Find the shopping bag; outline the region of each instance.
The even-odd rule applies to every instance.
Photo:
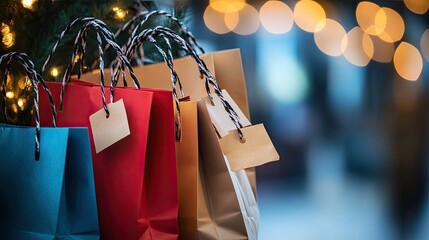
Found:
[[[245,225],[248,237],[248,239],[258,239],[259,221],[259,210],[256,199],[253,193],[250,182],[246,173],[245,170],[232,171],[228,160],[225,155],[225,161],[236,193],[243,218]]]
[[[245,224],[233,183],[226,164],[224,158],[216,133],[214,129],[204,100],[198,101],[198,133],[199,151],[201,159],[200,164],[200,179],[201,183],[200,187],[202,191],[199,196],[204,195],[204,199],[199,200],[198,211],[198,234],[201,239],[248,239]]]
[[[89,128],[93,161],[95,183],[99,215],[101,238],[106,239],[176,239],[178,234],[177,219],[178,203],[176,162],[175,157],[174,116],[171,91],[161,90],[146,90],[126,88],[115,88],[112,92],[110,88],[92,84],[86,84],[77,81],[66,84],[62,100],[61,95],[63,83],[48,83],[53,94],[55,103],[63,102],[62,110],[58,114],[58,126],[85,126]],[[94,133],[89,120],[90,116],[104,107],[111,108],[104,103],[103,92],[110,93],[110,104],[123,100],[129,127],[130,134],[112,145],[97,153],[94,140]],[[112,34],[104,29],[99,33],[109,35],[106,39],[114,47],[118,54],[122,54],[120,47],[112,39]],[[42,104],[41,109],[49,107]],[[42,125],[50,123],[42,121]],[[112,129],[104,129],[108,132]],[[63,78],[68,79],[68,75]]]
[[[36,127],[25,127],[0,124],[0,239],[10,240],[45,239],[99,239],[99,233],[92,164],[87,128],[63,128],[41,127],[38,123],[39,118],[37,81],[35,71],[33,76],[30,72],[28,76],[33,84],[35,96],[35,105]],[[33,67],[26,55],[16,53],[15,57],[26,67],[27,71]],[[41,114],[51,118],[51,109],[45,109],[49,113]]]
[[[176,142],[176,155],[178,172],[179,208],[178,214],[179,224],[179,239],[197,239],[197,222],[198,216],[197,211],[198,201],[198,192],[197,185],[199,164],[198,141],[197,102],[193,101],[180,101],[181,120],[182,124],[181,129],[181,141]]]
[[[230,184],[230,191],[225,191],[231,196],[235,196],[234,201],[236,201],[235,208],[231,209],[225,206],[217,205],[218,208],[213,210],[213,206],[208,206],[211,210],[210,212],[212,216],[207,217],[208,221],[205,219],[200,220],[199,216],[197,216],[198,220],[198,223],[207,223],[206,226],[208,227],[197,226],[198,230],[208,228],[212,230],[212,234],[214,231],[217,235],[219,231],[220,232],[236,232],[236,235],[225,235],[233,239],[247,238],[248,234],[253,239],[257,239],[257,229],[259,214],[257,208],[255,197],[252,192],[253,205],[251,210],[254,210],[256,207],[256,211],[244,211],[246,217],[250,217],[247,219],[253,219],[253,221],[245,221],[246,222],[244,230],[245,231],[237,234],[237,229],[236,225],[226,224],[221,228],[218,224],[213,222],[213,215],[221,215],[220,220],[225,219],[225,214],[228,214],[228,212],[238,213],[239,217],[241,217],[241,226],[244,226],[244,221],[242,217],[240,213],[242,209],[246,210],[244,205],[242,206],[240,205],[238,200],[244,198],[245,196],[239,192],[241,197],[237,200],[237,193],[235,192],[240,190],[237,186],[236,190],[233,184],[227,167],[225,163],[224,157],[221,148],[217,155],[210,154],[205,157],[208,159],[203,159],[202,162],[210,162],[210,163],[214,162],[223,166],[224,176],[230,180],[224,183]],[[216,105],[222,109],[222,106],[224,106],[231,118],[234,119],[234,116],[228,111],[231,107],[225,100],[221,92],[214,79],[208,72],[202,61],[199,61],[195,55],[192,55],[197,62],[199,67],[198,69],[200,73],[203,72],[207,73],[206,77],[211,78],[209,82],[214,86],[216,94],[218,95],[220,101]],[[211,123],[209,124],[212,129],[215,138],[214,138],[217,145],[220,149],[221,146],[216,136],[215,130],[212,127],[213,119],[209,118]],[[203,190],[201,190],[206,192],[210,191],[217,192],[215,187],[209,187],[202,183]],[[148,29],[141,33],[138,37],[147,38],[151,38],[148,32],[151,29]],[[197,235],[203,238],[212,237],[215,235],[203,235],[207,233],[203,230],[201,236],[199,231]],[[203,83],[202,88],[205,95],[209,94],[206,87],[207,87],[206,82],[201,82]],[[204,194],[208,201],[200,202],[204,204],[210,203],[212,199],[210,195]],[[212,174],[204,174],[201,180],[206,181],[205,175],[208,175],[208,178],[212,178]],[[138,45],[131,44],[125,48],[129,50],[130,46],[134,48],[138,47]],[[135,43],[141,44],[141,39],[136,39],[138,40],[133,39],[132,43],[137,42]],[[133,52],[131,51],[127,51],[127,56],[132,58]],[[168,62],[167,66],[171,71],[172,64]],[[177,82],[180,84],[183,86],[182,80]],[[199,209],[204,207],[198,205],[197,208]],[[247,227],[249,233],[245,232]],[[205,150],[200,149],[200,153]],[[211,173],[211,170],[206,170],[210,173]],[[245,118],[244,114],[241,115]],[[240,133],[240,130],[236,130]],[[247,183],[249,183],[247,177]],[[238,124],[237,127],[241,124]],[[194,65],[195,68],[195,62]]]
[[[250,120],[250,115],[241,57],[239,49],[226,50],[203,54],[200,57],[205,63],[207,67],[214,76],[221,89],[226,89],[248,119]],[[201,76],[201,73],[195,64],[195,60],[190,56],[173,60],[174,68],[180,78],[180,81],[183,87],[183,92],[193,100],[197,100],[206,97],[207,93],[204,80]],[[138,78],[139,82],[146,87],[166,89],[171,89],[170,78],[170,72],[167,64],[163,63],[134,67],[134,71]],[[81,76],[86,81],[95,82],[99,82],[100,70],[95,70]],[[245,170],[248,175],[254,192],[256,197],[256,176],[254,168],[250,168]],[[110,73],[106,72],[106,84],[110,84],[109,79]],[[119,81],[117,86],[123,86],[123,82]]]
[[[0,239],[61,239],[65,238],[82,239],[99,239],[98,221],[90,152],[87,129],[81,128],[41,128],[41,153],[39,162],[34,160],[34,144],[35,128],[18,127],[2,124],[0,128],[0,188]]]
[[[204,181],[204,184],[198,184],[197,195],[205,200],[198,199],[197,226],[198,231],[197,235],[199,239],[213,238],[218,239],[240,239],[242,238],[257,239],[259,218],[259,213],[255,197],[252,190],[247,176],[244,170],[241,170],[237,173],[230,171],[221,150],[213,154],[205,155],[207,150],[201,147],[200,150],[202,162],[199,167],[200,170],[197,182]],[[213,194],[231,196],[232,208],[222,205],[213,204]],[[228,223],[229,214],[239,214],[236,218],[231,220],[245,225],[245,232],[239,233],[240,224],[232,225]],[[207,183],[217,177],[217,182],[224,180],[224,185],[227,185],[226,189],[221,190]],[[232,100],[228,103],[223,100],[225,96],[217,96],[223,98],[216,102],[217,108],[224,111],[223,106],[231,108]],[[210,139],[220,148],[221,146],[211,125],[212,124],[216,125],[213,118],[210,118],[209,129],[215,137]],[[198,64],[200,72],[204,73],[206,77],[211,77],[204,64],[195,58]],[[224,171],[223,178],[213,173],[213,166],[218,166]],[[216,94],[221,94],[215,82],[209,82],[215,86]],[[230,123],[230,120],[225,121],[221,121],[221,124]],[[244,113],[238,116],[243,119],[245,118]],[[227,223],[222,227],[218,222]],[[171,63],[167,63],[169,68],[173,68]],[[211,108],[211,115],[216,114]],[[185,239],[183,234],[178,236]],[[211,98],[213,105],[215,99]],[[204,168],[204,164],[210,166]],[[182,86],[179,81],[179,86]],[[206,110],[205,114],[209,113]],[[132,56],[131,53],[128,57]],[[186,239],[192,238],[191,236]]]
[[[250,196],[239,196],[235,196],[236,191],[226,164],[223,160],[222,155],[215,131],[211,125],[211,122],[207,122],[208,113],[206,111],[206,120],[202,123],[206,131],[200,133],[201,129],[199,124],[200,120],[198,114],[196,101],[180,101],[180,109],[182,121],[182,137],[180,142],[176,142],[178,175],[179,197],[179,239],[246,239],[247,233],[244,216],[241,215],[246,212],[244,208],[243,211],[239,202],[244,198],[249,197],[253,200],[254,205],[250,204],[253,208],[257,207],[255,198],[249,184]],[[200,137],[209,140],[203,141],[208,148],[199,149],[200,141]],[[214,153],[207,150],[213,148],[212,144],[217,146],[217,151],[213,149]],[[247,176],[244,174],[242,182],[246,182]],[[228,221],[226,219],[230,215],[235,216]],[[213,196],[217,197],[214,201]],[[219,172],[215,172],[217,168]]]
[[[203,164],[198,164],[197,157],[199,147],[196,122],[196,107],[195,102],[187,102],[189,111],[181,114],[183,125],[188,125],[184,128],[190,127],[186,131],[182,133],[183,138],[177,147],[178,151],[177,158],[179,169],[179,239],[246,239],[246,228],[241,232],[238,228],[243,227],[245,222],[242,217],[239,200],[246,196],[240,195],[241,198],[237,198],[236,191],[240,189],[235,189],[232,180],[225,163],[221,150],[214,153],[208,153],[206,148],[204,153],[200,153]],[[170,49],[168,49],[170,60],[166,59],[165,55],[153,37],[146,37],[151,41],[159,48],[165,59],[172,75],[173,85],[173,93],[175,93],[174,87],[177,82],[180,88],[182,85],[179,79],[173,80],[177,76],[170,58],[172,58]],[[224,205],[212,204],[212,195],[228,196],[232,204],[230,209]],[[209,123],[209,132],[211,128],[211,140],[216,141],[218,149],[220,146],[215,131]],[[217,177],[213,170],[213,166],[218,166],[223,172],[222,177]],[[201,72],[206,73],[206,78],[211,76],[204,67],[202,63],[198,62]],[[223,179],[222,190],[211,181],[216,177],[215,182]],[[250,183],[247,181],[251,195],[254,200],[254,206],[257,211],[256,200],[250,187]],[[127,56],[132,58],[133,54],[128,45]],[[253,239],[257,239],[257,230],[253,229]],[[230,218],[226,214],[231,213],[237,216]],[[226,223],[220,227],[217,222]],[[186,152],[187,159],[181,155]],[[168,40],[164,39],[168,47],[169,45]],[[188,118],[183,121],[183,114]],[[185,102],[183,102],[178,105],[185,106]],[[222,215],[219,219],[212,217]],[[231,225],[228,219],[236,224]],[[145,32],[141,36],[149,36]],[[138,47],[138,44],[131,46],[134,48]],[[258,219],[253,222],[257,226]],[[204,162],[208,162],[206,167],[204,167]],[[195,141],[189,141],[192,137]],[[206,182],[212,183],[207,186]],[[205,184],[200,184],[202,180]]]

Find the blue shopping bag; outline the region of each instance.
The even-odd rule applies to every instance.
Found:
[[[99,239],[99,232],[90,146],[87,128],[40,128],[38,121],[38,106],[35,110],[36,127],[22,127],[5,124],[0,124],[0,239],[50,240],[57,239]],[[37,82],[42,79],[35,74],[31,74],[31,63],[25,54],[15,54],[8,57],[0,56],[0,62],[13,59],[25,66],[35,90],[36,107],[38,103]]]

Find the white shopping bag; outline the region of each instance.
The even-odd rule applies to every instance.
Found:
[[[259,216],[259,210],[255,196],[253,193],[251,185],[245,170],[233,171],[230,168],[228,160],[226,156],[224,156],[226,164],[228,168],[239,203],[249,240],[258,240]]]

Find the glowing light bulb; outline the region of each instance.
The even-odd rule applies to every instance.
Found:
[[[8,24],[2,23],[1,22],[1,26],[0,31],[3,36],[2,37],[2,42],[5,46],[7,48],[12,47],[15,41],[15,33],[11,31],[10,27]]]
[[[53,67],[50,72],[51,74],[51,76],[56,77],[59,75],[59,71],[58,68],[54,67]]]
[[[20,98],[17,102],[17,103],[20,108],[24,106],[24,101]]]
[[[120,7],[113,7],[113,11],[115,12],[115,18],[119,20],[123,20],[126,16],[127,15],[127,11],[119,8]]]
[[[2,43],[8,48],[14,45],[15,41],[15,34],[13,33],[9,33],[5,35],[2,38]]]
[[[12,107],[13,110],[16,114],[18,112],[18,108],[16,104],[13,104]]]
[[[6,93],[6,97],[10,99],[14,98],[15,95],[14,92],[10,91]]]
[[[35,0],[22,0],[21,2],[24,8],[31,9],[33,8],[33,4],[35,3]]]

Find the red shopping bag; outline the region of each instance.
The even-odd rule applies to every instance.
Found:
[[[178,203],[174,132],[174,118],[171,92],[164,90],[143,90],[126,88],[115,88],[115,100],[123,99],[126,110],[131,134],[118,142],[97,154],[95,148],[89,120],[89,116],[102,108],[100,87],[96,85],[81,84],[77,83],[67,83],[63,103],[63,110],[58,112],[57,121],[58,126],[72,126],[88,127],[91,141],[91,145],[101,237],[105,239],[176,239],[178,231],[177,222]],[[55,104],[59,104],[59,98],[61,90],[61,83],[48,83],[54,97]],[[49,112],[47,101],[41,101],[41,112]],[[42,116],[42,126],[48,126],[52,124],[47,116]],[[42,92],[40,99],[48,98],[46,94]]]
[[[66,83],[75,64],[76,55],[85,55],[85,42],[87,31],[92,28],[96,31],[100,62],[100,70],[104,67],[102,48],[102,38],[111,45],[121,60],[121,64],[127,67],[134,81],[135,86],[139,87],[137,80],[121,48],[116,42],[113,35],[104,23],[91,17],[83,17],[75,20],[66,27],[42,68],[43,72],[64,35],[76,24],[83,23],[83,27],[79,31],[75,40],[72,59],[64,74],[62,83],[48,83],[54,97],[54,102],[59,105],[61,109],[58,114],[58,126],[72,126],[88,127],[89,131],[93,161],[94,176],[100,227],[100,234],[102,239],[177,239],[178,233],[177,212],[178,214],[177,171],[175,153],[175,137],[174,112],[172,104],[172,91],[159,90],[120,88],[111,89],[103,86],[103,73],[100,78],[100,85],[83,83],[79,81],[72,83]],[[108,122],[113,125],[101,130],[101,136],[110,133],[109,137],[93,139],[102,124],[96,124],[91,127],[90,120],[96,112],[104,108],[107,121],[101,113],[101,123]],[[112,124],[110,119],[118,119],[113,106],[121,106],[124,116]],[[128,123],[125,133],[119,137],[113,134],[122,123]],[[116,139],[101,148],[97,141]],[[107,106],[104,94],[110,92],[111,104]],[[51,125],[50,121],[44,121],[41,125]],[[42,103],[40,109],[50,107]],[[45,94],[40,98],[47,98]]]

